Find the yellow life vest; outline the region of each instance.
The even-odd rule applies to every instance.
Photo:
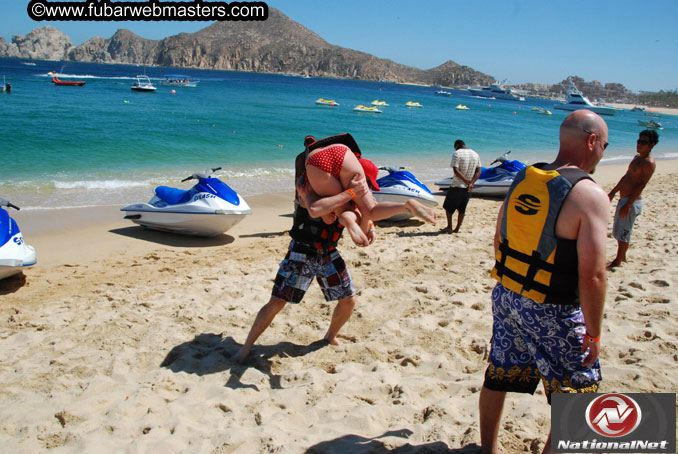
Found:
[[[557,170],[541,170],[543,164],[528,167],[517,175],[507,195],[503,216],[500,222],[500,245],[496,254],[496,262],[491,274],[496,279],[505,287],[538,303],[578,304],[578,282],[576,240],[569,240],[556,237],[555,226],[563,204],[573,186],[583,179],[590,179],[587,173],[579,169],[571,168]]]

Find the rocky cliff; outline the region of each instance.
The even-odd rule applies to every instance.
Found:
[[[94,37],[79,46],[74,46],[68,37],[53,27],[41,27],[25,36],[14,36],[10,44],[0,37],[0,56],[35,59],[166,66],[276,73],[291,73],[304,75],[365,80],[384,80],[408,83],[437,84],[447,86],[463,84],[487,84],[493,81],[492,77],[451,61],[431,70],[423,70],[403,65],[365,53],[332,45],[310,30],[292,20],[276,9],[270,8],[268,20],[259,22],[217,22],[193,34],[180,34],[161,40],[144,39],[127,30],[119,30],[110,38]]]

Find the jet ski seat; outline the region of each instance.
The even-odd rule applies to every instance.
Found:
[[[155,192],[156,196],[165,202],[171,205],[174,205],[187,202],[191,199],[191,194],[189,190],[185,190],[166,186],[159,186],[155,188]]]

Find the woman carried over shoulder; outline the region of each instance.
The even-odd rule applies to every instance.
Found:
[[[342,224],[346,226],[353,241],[359,246],[366,246],[374,242],[374,232],[373,221],[385,219],[397,214],[407,213],[432,224],[436,223],[436,214],[434,210],[412,199],[405,203],[393,202],[377,202],[372,193],[363,186],[366,180],[374,189],[380,190],[376,180],[378,169],[372,162],[362,157],[359,147],[350,134],[341,134],[307,144],[305,168],[305,181],[298,184],[302,198],[306,200],[306,206],[313,217],[323,217],[325,222],[332,221],[336,215]],[[336,195],[343,192],[347,193],[347,203],[340,213],[325,210],[321,198]],[[317,194],[318,200],[311,193]]]

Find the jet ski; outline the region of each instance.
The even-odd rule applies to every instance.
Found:
[[[507,157],[511,152],[510,150],[493,161],[490,166],[499,163],[499,165],[492,167],[482,167],[481,173],[472,190],[472,194],[486,196],[506,196],[515,176],[518,172],[526,167],[526,164],[516,160],[511,160]],[[454,176],[434,182],[441,189],[448,189],[452,184],[454,177]]]
[[[209,175],[222,168],[218,167],[194,174],[182,180],[183,182],[195,179],[199,182],[190,189],[186,190],[164,186],[155,187],[155,196],[147,203],[138,203],[125,206],[120,210],[127,213],[124,218],[143,226],[153,229],[195,236],[214,236],[224,233],[241,221],[245,216],[253,213],[244,199],[235,191],[222,181]]]
[[[17,224],[9,215],[5,209],[0,208],[0,280],[21,272],[28,267],[35,265],[37,261],[36,256],[35,249],[25,243]],[[21,209],[4,199],[0,198],[0,207],[13,208],[18,210]]]
[[[429,189],[410,172],[400,169],[396,169],[392,167],[379,167],[380,170],[384,170],[390,173],[376,180],[380,191],[372,191],[377,202],[387,201],[404,203],[411,199],[414,199],[429,207],[433,207],[438,205],[438,201]],[[390,221],[399,221],[408,219],[412,215],[400,214],[387,219]]]

